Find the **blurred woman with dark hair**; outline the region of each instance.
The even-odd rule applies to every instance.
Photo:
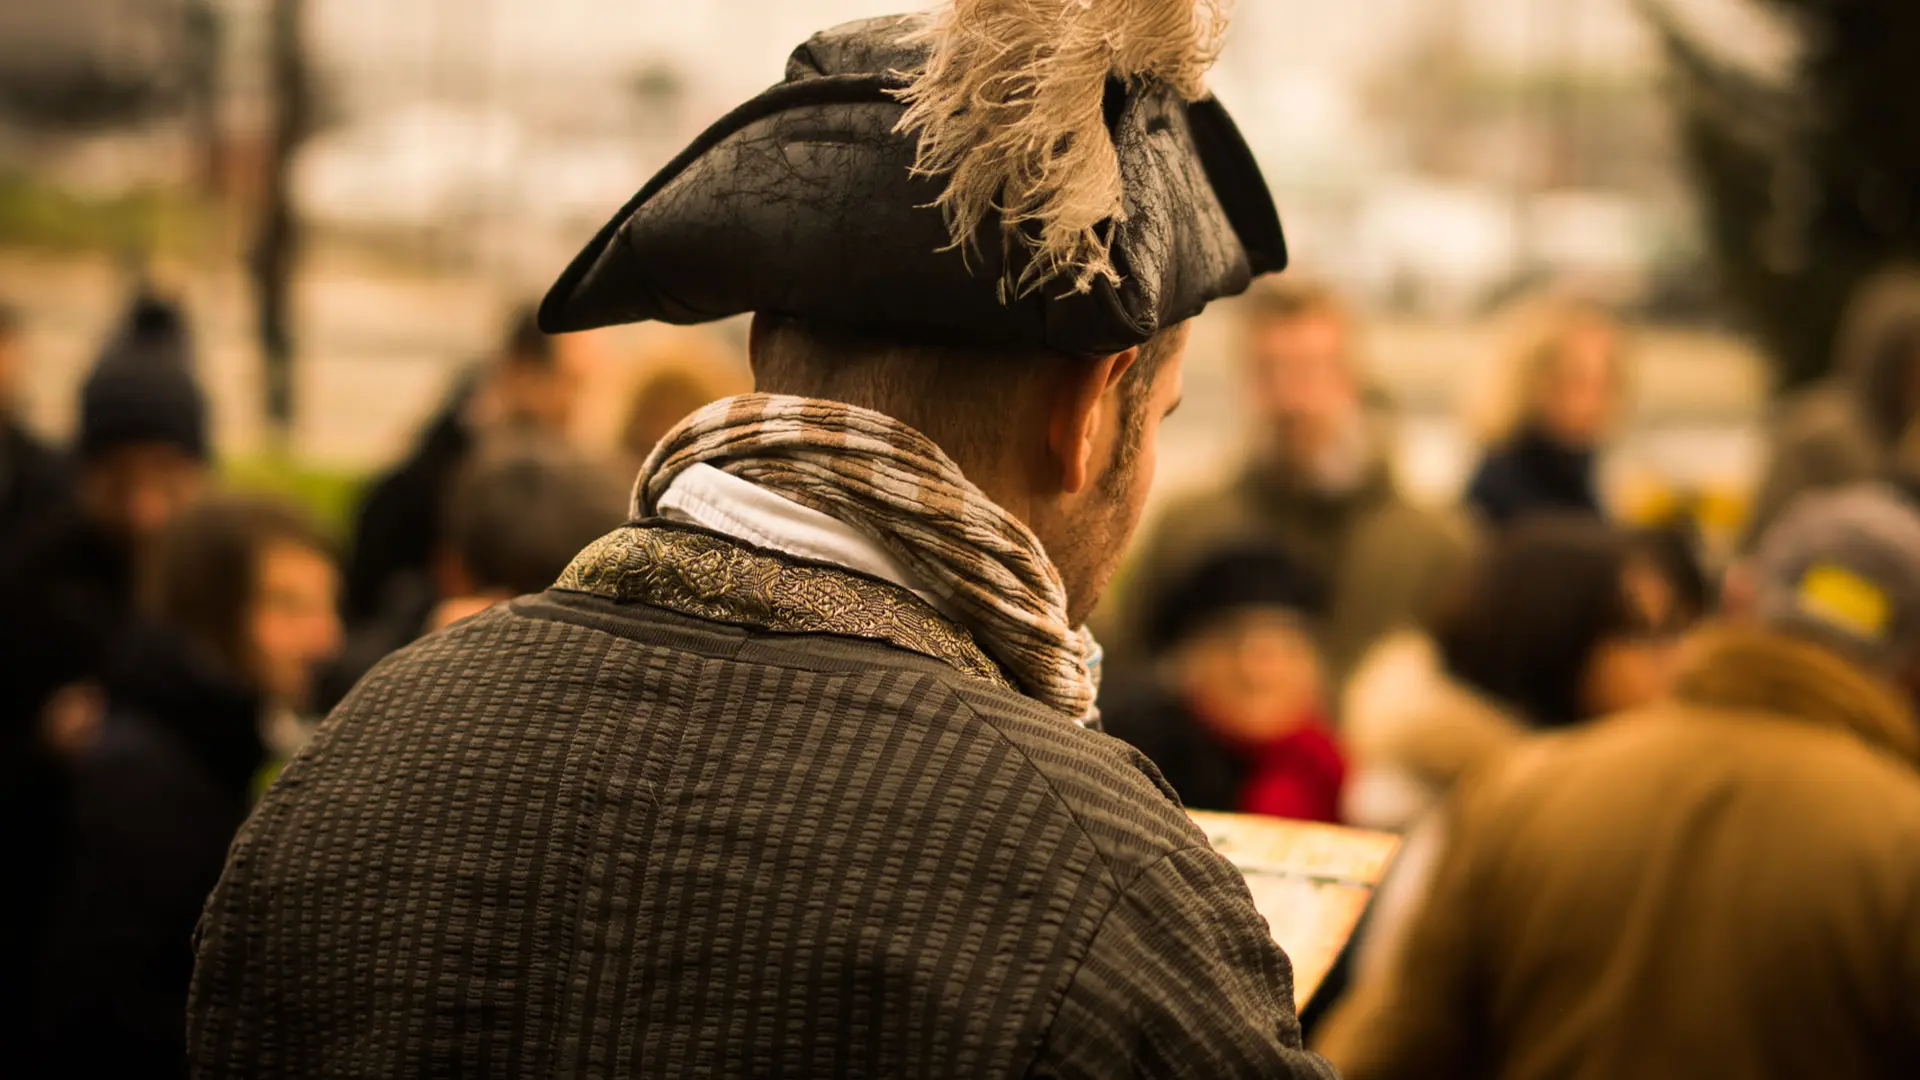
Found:
[[[1403,634],[1380,645],[1358,669],[1345,694],[1341,728],[1357,764],[1344,807],[1351,824],[1410,834],[1391,878],[1376,899],[1365,947],[1358,961],[1361,978],[1387,954],[1424,890],[1425,875],[1444,842],[1433,810],[1456,782],[1535,732],[1564,728],[1650,704],[1667,692],[1681,632],[1698,614],[1668,555],[1658,542],[1581,517],[1550,516],[1531,519],[1495,537],[1420,633]]]
[[[1563,727],[1642,704],[1663,692],[1680,620],[1679,590],[1661,554],[1642,538],[1583,519],[1549,516],[1529,521],[1494,539],[1428,621],[1425,633],[1402,634],[1383,643],[1361,665],[1345,691],[1341,725],[1360,767],[1347,809],[1354,824],[1397,830],[1407,828],[1464,772],[1528,731]]]
[[[301,513],[270,500],[217,497],[185,510],[159,535],[142,589],[142,619],[107,670],[107,717],[96,743],[76,762],[69,855],[56,884],[51,923],[39,960],[33,1023],[39,1061],[74,1075],[185,1076],[184,1008],[192,969],[191,935],[205,897],[219,877],[229,844],[248,812],[256,780],[268,758],[260,731],[269,711],[300,707],[310,690],[313,669],[339,645],[336,565],[326,540]]]

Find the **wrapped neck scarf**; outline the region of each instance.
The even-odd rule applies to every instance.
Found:
[[[1099,650],[1088,631],[1068,624],[1066,590],[1057,570],[1033,532],[987,497],[930,438],[886,415],[841,403],[785,395],[751,394],[720,400],[691,415],[661,441],[641,469],[634,495],[634,517],[647,518],[678,475],[695,464],[707,464],[830,516],[865,534],[894,556],[923,588],[940,596],[986,651],[992,654],[1029,695],[1084,724],[1094,722]]]

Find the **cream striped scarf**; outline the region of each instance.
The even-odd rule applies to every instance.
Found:
[[[692,465],[705,463],[830,516],[866,534],[893,555],[923,588],[940,596],[981,645],[1000,662],[1029,695],[1083,723],[1093,722],[1099,650],[1088,630],[1068,625],[1066,591],[1058,572],[1033,532],[982,493],[930,438],[886,415],[841,403],[785,395],[751,394],[720,400],[692,414],[660,442],[641,469],[634,493],[634,517],[648,518],[675,478]]]

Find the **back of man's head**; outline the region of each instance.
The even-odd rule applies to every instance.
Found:
[[[1043,349],[938,345],[828,328],[778,316],[756,315],[751,349],[756,391],[841,402],[886,415],[930,438],[976,487],[1038,538],[1066,587],[1068,619],[1077,624],[1096,604],[1138,522],[1152,479],[1159,422],[1177,405],[1187,324],[1169,326],[1135,349],[1100,357],[1078,357]]]
[[[622,522],[626,515],[626,499],[620,480],[598,463],[582,457],[557,440],[527,435],[508,437],[484,447],[457,479],[449,500],[445,536],[458,581],[444,584],[449,590],[471,595],[513,596],[546,590],[581,549]]]
[[[1817,642],[1890,679],[1911,685],[1920,673],[1920,514],[1894,490],[1878,483],[1802,496],[1764,536],[1753,566],[1753,614],[1767,627]]]
[[[1063,365],[1075,363],[1074,358],[1037,349],[1012,350],[910,343],[772,316],[756,318],[752,354],[755,390],[840,401],[886,414],[926,434],[978,482],[982,472],[1000,465],[1022,420],[1046,411],[1045,390]],[[1185,329],[1178,327],[1163,332],[1140,348],[1140,357],[1122,378],[1121,468],[1137,444],[1146,398],[1168,355],[1179,352]]]

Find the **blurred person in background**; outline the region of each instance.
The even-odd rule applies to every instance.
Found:
[[[453,478],[439,529],[440,545],[431,562],[433,583],[414,606],[392,610],[386,619],[363,622],[322,678],[321,705],[330,709],[379,661],[425,635],[507,599],[548,589],[582,549],[626,520],[627,482],[600,463],[583,456],[556,435],[525,431],[500,433],[480,447]]]
[[[114,333],[82,386],[73,456],[78,468],[76,496],[39,515],[0,547],[0,767],[0,830],[11,859],[0,894],[0,1036],[10,1033],[28,1014],[30,957],[43,925],[54,868],[63,857],[72,763],[96,736],[104,706],[98,680],[134,617],[136,566],[166,522],[201,493],[209,477],[206,404],[193,372],[191,343],[182,315],[172,304],[143,292]]]
[[[750,391],[752,379],[735,354],[706,337],[675,335],[642,356],[642,373],[633,385],[619,430],[617,455],[627,477],[634,475],[660,440],[686,416],[712,401]]]
[[[1493,536],[1458,586],[1436,610],[1424,633],[1404,633],[1381,644],[1358,668],[1345,694],[1341,729],[1356,765],[1343,810],[1352,825],[1408,834],[1400,857],[1375,902],[1355,966],[1362,983],[1375,973],[1418,907],[1434,860],[1444,846],[1444,820],[1433,812],[1459,781],[1521,745],[1531,733],[1560,730],[1646,704],[1667,691],[1686,617],[1664,556],[1642,539],[1586,518],[1541,516]]]
[[[1380,643],[1357,668],[1344,693],[1340,726],[1357,764],[1347,809],[1350,821],[1364,827],[1404,832],[1432,808],[1460,776],[1504,750],[1528,731],[1562,728],[1645,702],[1664,690],[1677,635],[1685,626],[1675,584],[1661,555],[1631,534],[1581,518],[1541,517],[1493,538],[1418,631],[1404,631]]]
[[[304,707],[316,668],[339,646],[338,573],[329,546],[313,523],[288,505],[252,498],[211,496],[177,516],[162,532],[142,576],[142,615],[104,675],[107,715],[99,739],[75,761],[70,835],[38,961],[33,1021],[37,1063],[47,1075],[164,1077],[185,1075],[184,1020],[195,922],[250,805],[257,776],[267,761],[261,727],[271,709]]]
[[[1150,684],[1102,709],[1107,732],[1134,745],[1153,760],[1188,808],[1258,814],[1337,823],[1346,764],[1326,717],[1325,685],[1314,634],[1324,608],[1324,587],[1271,545],[1219,550],[1182,577],[1157,585],[1149,642],[1156,673]]]
[[[1549,296],[1526,301],[1510,316],[1508,353],[1497,374],[1499,385],[1481,426],[1486,452],[1467,485],[1464,501],[1480,520],[1497,529],[1537,514],[1579,514],[1606,519],[1597,476],[1598,458],[1625,408],[1629,375],[1626,334],[1612,313],[1596,303]]]
[[[21,318],[16,310],[0,302],[0,550],[4,550],[30,524],[62,504],[72,496],[72,478],[65,457],[41,442],[27,427],[20,414],[24,405],[22,387],[27,359]]]
[[[1898,443],[1920,413],[1920,269],[1902,266],[1885,270],[1858,287],[1836,337],[1830,376],[1782,404],[1770,428],[1768,461],[1740,549],[1748,552],[1790,503],[1804,492],[1887,478],[1897,472]]]
[[[104,695],[92,678],[111,629],[99,611],[53,602],[55,595],[29,595],[12,588],[9,599],[33,604],[31,619],[7,608],[0,613],[0,721],[0,839],[8,853],[6,874],[0,875],[0,1063],[29,1042],[28,1026],[34,994],[32,969],[52,898],[52,885],[66,846],[73,759],[87,750],[97,736],[104,711]]]
[[[432,603],[432,560],[441,545],[449,488],[480,442],[499,432],[535,432],[565,439],[570,433],[582,381],[577,360],[539,331],[531,308],[515,315],[496,358],[464,377],[406,459],[371,484],[355,521],[346,579],[345,612],[351,626],[372,619],[392,620],[399,613]]]
[[[1143,593],[1194,564],[1213,548],[1249,541],[1279,544],[1310,574],[1328,584],[1328,605],[1319,638],[1332,687],[1341,685],[1351,664],[1378,638],[1412,621],[1458,571],[1469,553],[1471,535],[1463,520],[1415,506],[1402,494],[1392,473],[1388,424],[1368,403],[1353,314],[1338,296],[1323,285],[1289,278],[1261,282],[1240,304],[1248,337],[1243,373],[1256,424],[1252,454],[1228,485],[1173,500],[1145,533],[1126,577]],[[1129,603],[1115,618],[1114,662],[1129,663],[1144,632],[1142,606]]]
[[[1380,980],[1365,984],[1324,1033],[1323,1048],[1350,1080],[1473,1076],[1491,1080],[1733,1077],[1892,1080],[1920,1073],[1920,732],[1913,705],[1920,682],[1920,515],[1882,487],[1807,495],[1777,520],[1750,566],[1752,608],[1691,642],[1670,698],[1631,715],[1530,744],[1462,786],[1448,811],[1450,839],[1423,909]]]
[[[546,591],[583,549],[624,522],[627,516],[627,484],[604,466],[551,439],[518,439],[482,452],[454,483],[444,532],[446,544],[436,566],[441,600],[428,620],[428,630],[437,630],[512,598]]]
[[[192,341],[180,310],[169,301],[142,294],[82,385],[74,458],[78,461],[77,497],[69,506],[30,525],[0,555],[0,591],[15,589],[52,603],[94,610],[108,623],[121,621],[132,610],[137,560],[168,521],[207,487],[210,478],[207,403],[194,372]]]

